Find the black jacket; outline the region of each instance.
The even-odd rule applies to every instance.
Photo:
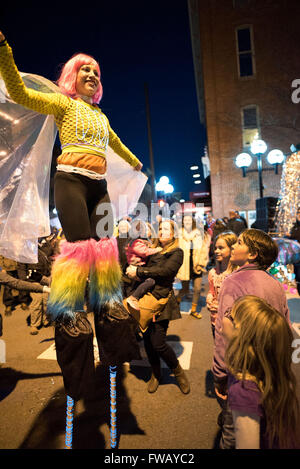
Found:
[[[291,230],[290,234],[290,238],[295,240],[299,242],[300,244],[300,223],[297,219]]]
[[[18,275],[20,279],[25,280],[31,282],[36,282],[41,283],[42,279],[51,275],[51,263],[44,251],[38,246],[38,263],[32,264],[18,263]]]
[[[164,254],[160,254],[160,253],[150,256],[149,260],[146,266],[138,267],[137,270],[137,275],[142,281],[148,278],[153,278],[155,281],[155,286],[151,293],[152,293],[154,297],[158,299],[167,297],[171,292],[171,297],[157,320],[162,320],[166,319],[171,320],[181,318],[179,305],[175,297],[173,289],[173,283],[177,273],[183,262],[183,252],[181,248],[177,248]]]
[[[227,224],[227,230],[229,230],[236,234],[238,237],[240,233],[245,230],[245,225],[243,221],[241,219],[237,218],[232,218],[231,220],[230,218]]]
[[[24,291],[34,292],[41,293],[43,292],[43,285],[42,285],[38,283],[29,282],[15,278],[12,276],[6,273],[7,272],[0,271],[0,285],[5,285],[13,289]]]

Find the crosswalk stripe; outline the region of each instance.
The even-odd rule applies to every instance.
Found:
[[[192,357],[193,342],[189,341],[166,341],[173,349],[179,361],[182,368],[188,370],[190,367],[191,355]],[[137,366],[150,367],[143,344],[144,343],[140,342],[140,349],[142,360],[134,360],[130,362],[130,365]],[[56,354],[55,345],[54,343],[36,358],[38,359],[56,360]],[[100,362],[98,346],[96,337],[95,336],[93,341],[94,349],[94,354],[95,362]],[[161,359],[161,365],[163,368],[167,368],[167,366]],[[126,364],[129,365],[129,363]]]

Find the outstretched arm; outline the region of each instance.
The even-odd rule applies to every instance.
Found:
[[[17,290],[41,293],[50,289],[48,288],[44,288],[41,284],[18,279],[13,277],[6,273],[2,271],[0,273],[0,284],[6,285],[9,287]]]
[[[56,116],[62,115],[69,104],[69,98],[68,98],[60,93],[46,93],[37,91],[26,87],[14,61],[12,50],[8,44],[2,32],[0,30],[0,71],[8,92],[12,100],[25,107],[43,114],[53,114]]]
[[[111,129],[110,124],[109,127],[109,144],[111,147],[118,155],[132,166],[133,166],[135,170],[139,171],[141,170],[143,165],[142,164],[134,154],[122,143],[120,139],[115,132]]]

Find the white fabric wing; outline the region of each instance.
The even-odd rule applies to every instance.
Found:
[[[38,263],[38,238],[50,235],[49,204],[49,194],[50,174],[53,146],[55,141],[57,130],[53,116],[46,116],[27,109],[13,102],[8,95],[4,82],[0,77],[0,254],[15,261],[27,263]],[[133,211],[136,205],[147,180],[146,175],[136,171],[109,148],[107,152],[107,179],[109,196],[113,205],[116,218],[120,218]],[[59,92],[59,88],[50,81],[37,75],[21,73],[25,86],[44,92]]]

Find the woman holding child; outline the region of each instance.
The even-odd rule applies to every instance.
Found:
[[[155,282],[153,289],[141,298],[139,299],[140,317],[140,322],[144,338],[145,348],[152,370],[152,374],[148,386],[148,392],[152,393],[157,390],[161,376],[160,359],[161,357],[173,372],[179,385],[181,391],[186,394],[191,390],[185,374],[179,363],[174,351],[166,342],[166,338],[169,321],[181,318],[179,306],[175,298],[173,291],[173,283],[177,273],[183,261],[183,251],[179,248],[175,223],[170,220],[165,220],[159,224],[158,238],[159,246],[163,249],[158,253],[151,256],[146,266],[128,266],[126,273],[130,278],[137,278],[143,281],[148,278],[152,278]]]

